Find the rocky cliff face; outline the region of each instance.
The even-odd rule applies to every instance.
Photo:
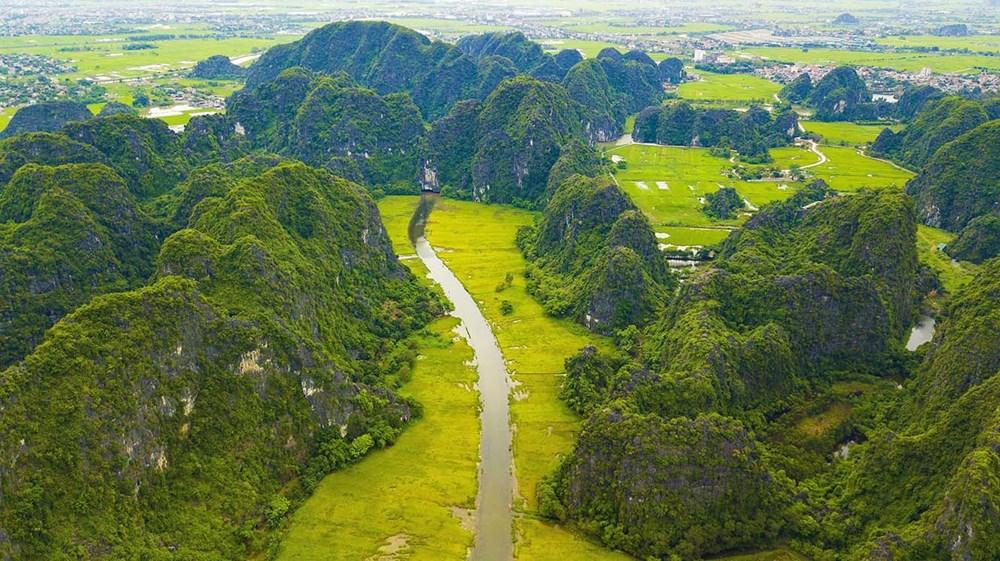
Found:
[[[916,201],[919,217],[922,223],[952,231],[960,231],[976,217],[1000,212],[1000,164],[998,158],[1000,135],[1000,121],[994,120],[981,125],[946,144],[929,160],[924,170],[907,185],[906,190]],[[977,154],[975,158],[969,158],[969,154]]]

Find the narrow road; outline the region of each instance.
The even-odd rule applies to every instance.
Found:
[[[410,223],[409,234],[418,256],[428,269],[430,276],[441,288],[454,307],[452,315],[461,320],[461,327],[474,353],[479,378],[477,384],[482,408],[480,416],[481,431],[475,538],[471,561],[511,561],[513,556],[512,519],[513,478],[511,445],[512,437],[509,414],[510,381],[504,360],[491,328],[475,301],[459,280],[438,256],[424,236],[426,222],[436,200],[436,195],[423,195],[421,202]]]
[[[819,161],[806,165],[802,166],[798,169],[807,169],[819,166],[827,162],[828,160],[827,156],[819,149],[818,143],[812,140],[803,140],[809,146],[809,150],[815,154],[820,158]]]

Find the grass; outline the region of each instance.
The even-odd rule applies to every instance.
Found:
[[[750,182],[731,180],[720,173],[731,166],[728,161],[711,155],[707,149],[671,146],[633,145],[610,148],[608,153],[625,158],[627,169],[617,171],[616,177],[620,185],[647,216],[657,231],[664,231],[663,226],[705,227],[736,226],[740,220],[715,221],[702,212],[700,198],[719,189],[720,185],[735,187],[739,193],[757,207],[776,200],[782,200],[794,192],[796,184],[776,182]],[[790,154],[783,151],[779,154],[786,161],[790,161]],[[792,148],[804,153],[806,157],[811,156],[800,149]],[[788,185],[788,189],[781,189],[780,185]],[[666,184],[667,189],[662,189],[662,183]],[[679,245],[687,244],[670,241]]]
[[[862,65],[895,69],[902,71],[919,71],[925,67],[939,73],[972,73],[981,68],[996,70],[1000,69],[1000,58],[990,56],[936,53],[850,51],[833,49],[805,49],[782,47],[761,47],[745,49],[745,53],[783,62],[828,65]]]
[[[473,535],[452,512],[454,507],[469,508],[474,507],[478,453],[478,396],[474,389],[477,373],[469,364],[474,354],[465,342],[452,334],[458,320],[449,317],[436,320],[418,340],[420,354],[410,382],[400,391],[424,404],[424,416],[405,431],[394,446],[371,454],[359,463],[326,477],[307,501],[294,513],[279,553],[278,560],[355,560],[373,558],[397,545],[410,561],[465,560]],[[397,252],[407,248],[406,226],[417,201],[416,197],[388,197],[379,204]],[[420,261],[406,260],[409,265],[420,267]]]
[[[802,125],[806,131],[816,133],[822,137],[822,142],[826,144],[862,146],[873,142],[882,131],[887,127],[895,131],[901,130],[901,126],[897,125],[863,124],[859,124],[848,122],[835,122],[801,121]]]
[[[976,266],[970,263],[953,261],[940,247],[953,241],[956,235],[946,231],[918,224],[917,237],[917,250],[920,261],[936,272],[946,292],[953,293],[972,280],[976,271]]]
[[[724,228],[699,228],[656,226],[654,229],[661,244],[668,244],[676,246],[706,246],[718,244],[728,236],[731,230]]]
[[[43,55],[70,62],[78,68],[75,72],[57,75],[55,79],[106,78],[118,79],[149,76],[169,71],[176,71],[192,66],[198,61],[216,54],[231,56],[244,55],[256,50],[261,50],[292,38],[233,38],[217,39],[209,37],[155,41],[156,49],[127,51],[122,48],[128,43],[124,40],[131,34],[97,36],[28,36],[0,38],[0,53],[19,53]],[[161,33],[176,33],[170,29],[163,29]]]
[[[473,296],[492,325],[515,385],[510,414],[514,425],[513,448],[517,486],[515,508],[520,515],[515,519],[517,560],[526,561],[564,561],[568,559],[598,561],[626,561],[628,557],[607,550],[568,529],[535,518],[535,489],[540,478],[552,472],[561,458],[571,450],[579,428],[579,420],[558,397],[565,359],[587,344],[608,345],[607,341],[570,322],[549,317],[526,291],[523,273],[526,263],[514,243],[517,227],[534,222],[538,214],[514,208],[441,199],[430,216],[426,232],[427,239],[439,250],[440,256]],[[514,284],[500,293],[494,290],[507,273],[513,273]],[[504,317],[499,309],[503,299],[513,303],[514,312]]]
[[[618,45],[609,42],[571,39],[556,39],[544,40],[538,40],[545,50],[552,53],[566,49],[574,49],[580,51],[584,58],[595,58],[600,51],[607,47],[612,47],[622,51],[626,50]],[[649,53],[655,59],[656,57]]]
[[[996,53],[1000,52],[1000,35],[978,35],[962,37],[945,37],[929,35],[920,35],[918,36],[900,36],[881,38],[876,41],[881,44],[898,48],[926,48],[937,47],[941,49],[967,49],[973,52],[991,52]]]
[[[774,161],[766,165],[783,169],[788,169],[794,165],[803,166],[812,164],[818,161],[819,157],[814,153],[796,146],[787,146],[770,149],[770,153]]]
[[[840,426],[847,420],[851,413],[852,407],[849,403],[838,402],[832,404],[822,412],[818,414],[803,418],[795,427],[795,431],[803,437],[812,438],[821,437]]]
[[[4,130],[16,111],[16,108],[11,107],[9,108],[3,108],[0,112],[0,131]]]
[[[773,95],[780,91],[781,86],[762,78],[746,74],[719,74],[693,69],[687,71],[700,75],[698,81],[686,82],[680,85],[677,90],[678,98],[701,102],[714,101],[733,102],[731,101],[770,103],[774,101]]]
[[[837,147],[824,145],[819,149],[829,158],[826,163],[808,170],[825,181],[835,190],[845,192],[853,192],[865,187],[880,188],[894,186],[902,188],[909,179],[913,177],[912,173],[897,167],[890,163],[865,156],[852,147]]]

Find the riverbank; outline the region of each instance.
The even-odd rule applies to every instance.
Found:
[[[459,331],[474,351],[474,361],[478,375],[476,386],[481,400],[478,487],[475,509],[475,537],[471,559],[478,561],[511,561],[513,557],[512,530],[512,507],[513,489],[512,478],[511,433],[508,398],[510,394],[510,385],[504,359],[490,326],[476,302],[457,277],[444,263],[424,236],[424,229],[428,216],[432,215],[438,196],[431,194],[422,196],[416,212],[410,222],[408,234],[420,260],[427,269],[427,274],[441,289],[453,308],[451,315],[461,321]]]
[[[574,531],[536,519],[535,489],[540,478],[552,472],[561,457],[572,449],[581,421],[558,397],[564,371],[564,360],[587,344],[608,345],[608,341],[571,322],[550,317],[526,291],[523,273],[526,264],[514,242],[517,229],[534,221],[536,213],[508,207],[440,199],[428,222],[425,236],[438,251],[439,256],[473,296],[491,325],[505,357],[514,385],[510,409],[514,430],[514,460],[516,480],[515,558],[521,561],[625,561],[631,557],[610,551]],[[514,309],[508,316],[500,312],[501,304],[506,300]],[[496,290],[510,272],[512,283],[501,291]]]
[[[478,376],[472,365],[473,350],[454,332],[459,320],[449,317],[436,320],[418,340],[419,356],[410,382],[399,392],[422,403],[425,415],[406,429],[393,446],[373,453],[361,462],[327,476],[294,515],[276,558],[289,561],[355,561],[371,559],[405,559],[413,561],[464,561],[473,543],[471,514],[476,498],[479,433],[479,399],[474,387]],[[382,201],[380,209],[397,253],[414,252],[406,237],[407,225],[417,202],[416,196]],[[426,272],[418,259],[403,260],[422,279]]]

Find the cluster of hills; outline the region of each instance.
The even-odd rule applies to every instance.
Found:
[[[839,197],[820,181],[765,207],[719,246],[715,261],[682,281],[671,271],[647,219],[612,179],[596,144],[621,135],[627,115],[638,114],[635,137],[648,142],[723,147],[755,162],[796,136],[796,113],[702,109],[664,101],[663,83],[681,80],[684,68],[671,58],[658,64],[642,52],[606,50],[586,61],[575,50],[549,54],[519,33],[488,33],[449,45],[381,21],[334,23],[265,53],[246,73],[246,87],[228,99],[226,114],[194,118],[182,134],[115,107],[96,117],[74,105],[27,108],[16,114],[0,145],[0,456],[0,559],[239,559],[266,553],[284,516],[323,476],[393,442],[422,407],[397,393],[416,357],[408,339],[445,308],[395,257],[372,197],[427,188],[485,203],[509,203],[540,210],[538,222],[517,232],[530,292],[547,310],[609,337],[608,349],[585,348],[567,361],[562,399],[586,421],[575,447],[539,488],[540,514],[639,558],[684,559],[786,543],[815,559],[992,559],[1000,549],[1000,454],[997,441],[1000,353],[1000,236],[997,104],[913,90],[893,109],[872,102],[864,82],[849,68],[835,70],[814,85],[807,77],[791,83],[782,95],[830,120],[866,119],[892,112],[909,126],[882,134],[871,150],[921,170],[905,191],[885,188]],[[975,280],[946,299],[934,340],[914,353],[903,347],[926,294],[940,287],[916,255],[919,222],[962,233],[949,251],[983,264]],[[202,70],[232,71],[219,59]]]

